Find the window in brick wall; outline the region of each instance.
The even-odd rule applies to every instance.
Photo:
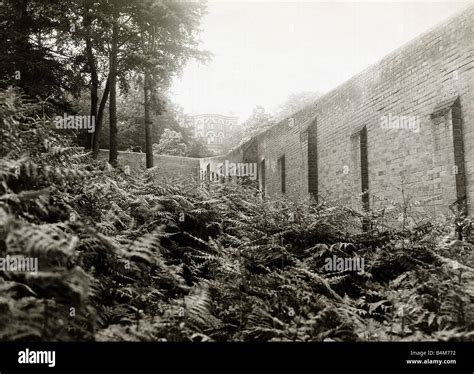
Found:
[[[465,169],[463,129],[463,122],[460,98],[457,96],[445,100],[439,103],[435,108],[430,117],[434,125],[434,131],[437,135],[436,146],[437,152],[443,152],[442,157],[445,160],[454,160],[453,165],[451,161],[446,163],[442,166],[449,171],[446,178],[454,177],[456,196],[449,196],[449,200],[454,201],[450,205],[450,209],[456,208],[464,214],[468,214],[466,176]],[[444,147],[441,143],[441,139],[447,143],[448,147]],[[443,153],[449,150],[449,153]]]
[[[285,154],[278,159],[278,168],[280,176],[281,184],[281,193],[286,193],[286,171],[285,158]]]
[[[367,130],[368,129],[364,126],[359,134],[360,144],[360,162],[361,184],[361,190],[363,194],[362,197],[362,202],[364,209],[369,210],[369,196],[368,192],[369,186],[368,156]]]
[[[265,159],[260,162],[259,173],[260,188],[262,192],[262,196],[265,196]]]
[[[318,197],[318,170],[317,147],[317,136],[316,119],[308,128],[307,132],[308,150],[308,191],[311,196],[317,201]]]

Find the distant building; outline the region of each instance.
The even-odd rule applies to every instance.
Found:
[[[228,140],[236,129],[238,121],[238,117],[234,116],[228,116],[217,114],[201,114],[199,115],[185,116],[180,119],[180,126],[191,129],[195,139],[200,139],[207,145],[208,149],[218,154],[228,151],[229,145]]]

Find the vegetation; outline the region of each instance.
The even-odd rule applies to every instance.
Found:
[[[174,131],[169,129],[165,129],[158,144],[153,144],[153,150],[154,154],[162,154],[178,156],[203,157],[211,156],[214,154],[207,149],[200,139],[191,138],[186,141],[181,132]]]
[[[166,92],[172,80],[190,59],[206,61],[209,55],[198,49],[198,41],[200,21],[205,11],[205,4],[200,2],[190,2],[151,0],[63,0],[59,2],[39,0],[5,0],[0,3],[0,88],[19,87],[29,99],[41,99],[47,114],[73,112],[73,106],[81,96],[89,101],[82,114],[88,114],[95,122],[94,132],[82,134],[82,143],[88,149],[93,149],[95,158],[98,154],[105,115],[108,120],[108,146],[111,165],[116,166],[120,143],[118,134],[120,121],[127,122],[127,113],[120,115],[120,96],[124,96],[131,88],[137,90],[142,114],[134,117],[133,134],[143,134],[142,140],[130,146],[140,147],[143,141],[146,154],[147,167],[153,167],[153,141],[158,142],[165,126],[157,126],[167,108],[171,106],[166,98]],[[158,127],[158,139],[152,127]]]
[[[0,257],[13,256],[35,257],[39,259],[39,272],[0,271],[0,340],[29,341],[41,340],[240,341],[471,340],[474,334],[474,270],[471,222],[454,217],[435,220],[404,219],[400,229],[388,223],[402,212],[404,218],[410,209],[396,204],[382,211],[361,212],[328,202],[318,203],[296,199],[263,199],[251,183],[206,184],[202,186],[183,181],[158,182],[152,168],[134,177],[80,152],[41,114],[41,105],[22,99],[14,89],[0,92]],[[334,255],[341,257],[362,257],[365,262],[365,272],[329,271],[324,267],[326,259]],[[368,231],[361,231],[361,221],[368,227]]]
[[[274,115],[274,121],[278,122],[287,118],[293,115],[307,106],[313,104],[322,94],[315,92],[302,91],[304,92],[290,94],[283,104],[280,105]]]

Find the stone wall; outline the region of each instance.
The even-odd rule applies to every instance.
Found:
[[[157,176],[169,179],[172,178],[186,178],[198,180],[199,176],[200,159],[196,158],[185,157],[164,155],[154,155],[154,168]],[[119,151],[118,158],[119,164],[125,167],[128,165],[132,174],[138,170],[144,170],[146,165],[145,153]],[[109,154],[108,150],[100,150],[99,159],[108,160]]]

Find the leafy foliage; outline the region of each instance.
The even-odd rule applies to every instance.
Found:
[[[188,151],[188,145],[184,142],[182,134],[179,132],[166,128],[162,135],[159,143],[153,145],[153,154],[166,154],[171,155],[182,156],[186,155]]]
[[[395,205],[383,211],[360,212],[329,202],[318,203],[301,199],[262,199],[258,190],[246,183],[200,185],[183,181],[158,182],[153,169],[133,177],[79,153],[67,140],[58,135],[52,124],[35,116],[38,106],[23,101],[14,91],[0,93],[0,133],[3,144],[0,165],[0,255],[35,257],[39,259],[39,271],[32,273],[0,271],[0,340],[44,340],[247,341],[472,340],[474,324],[473,243],[466,223],[464,240],[458,240],[453,217],[427,222],[413,220],[401,229],[387,223],[407,208]],[[365,272],[326,271],[324,259],[333,256],[365,258]],[[364,221],[369,231],[361,230]]]

